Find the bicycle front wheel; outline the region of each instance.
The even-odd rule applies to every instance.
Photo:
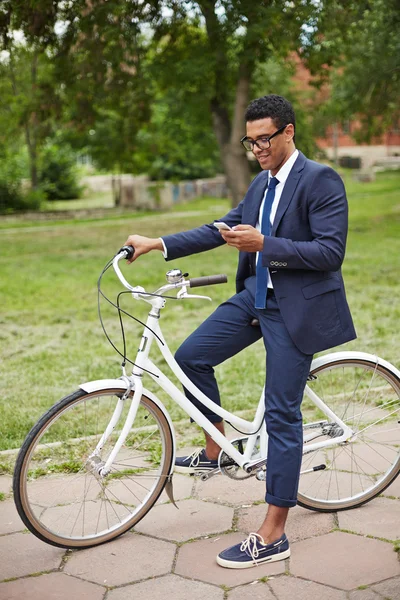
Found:
[[[20,516],[29,530],[42,540],[57,547],[74,548],[91,547],[111,540],[122,534],[139,522],[156,502],[165,486],[173,458],[173,436],[167,419],[162,410],[149,398],[142,396],[133,427],[128,435],[107,476],[101,476],[100,471],[115,444],[126,418],[132,397],[125,400],[119,423],[102,447],[95,450],[108,425],[123,392],[117,389],[111,390],[107,389],[88,394],[81,390],[61,400],[41,418],[28,435],[18,455],[14,476],[14,498]]]
[[[390,485],[400,472],[400,383],[396,374],[377,363],[357,358],[328,362],[312,371],[308,385],[339,419],[351,429],[353,433],[349,440],[307,453],[307,446],[315,442],[330,441],[342,434],[340,426],[327,416],[305,395],[302,406],[305,438],[311,432],[314,438],[305,444],[299,487],[298,502],[302,507],[325,512],[343,510],[358,507],[378,495]]]

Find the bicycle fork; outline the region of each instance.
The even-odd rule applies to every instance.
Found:
[[[88,459],[87,464],[89,468],[94,468],[101,477],[106,477],[111,471],[111,467],[117,455],[124,443],[131,429],[135,419],[142,395],[143,387],[142,377],[133,375],[129,380],[128,386],[126,391],[118,401],[113,414],[107,427],[95,449]],[[124,405],[132,389],[135,389],[134,393],[126,420],[118,439],[105,463],[99,460],[100,454],[105,444],[117,425],[121,416]]]

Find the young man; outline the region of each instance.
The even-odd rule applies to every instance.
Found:
[[[246,112],[246,135],[241,141],[245,148],[253,152],[263,170],[252,182],[243,201],[220,220],[233,229],[219,232],[213,224],[157,239],[131,235],[124,244],[135,247],[134,259],[154,249],[162,250],[166,259],[170,260],[211,249],[225,243],[240,251],[236,282],[237,293],[220,307],[177,349],[176,360],[195,385],[219,405],[220,397],[212,368],[262,337],[266,350],[265,416],[268,433],[268,458],[266,478],[266,500],[268,507],[265,519],[256,533],[250,533],[247,540],[220,553],[216,562],[227,568],[242,568],[286,558],[290,555],[289,543],[284,532],[288,511],[296,502],[302,454],[302,418],[300,406],[313,354],[356,338],[340,270],[344,258],[348,217],[346,194],[341,178],[330,168],[307,159],[295,146],[295,116],[291,104],[281,96],[269,95],[252,101]],[[176,470],[188,473],[216,468],[220,448],[207,434],[205,449],[190,456],[176,459]],[[188,396],[223,434],[224,427],[219,416],[203,407],[186,391]]]

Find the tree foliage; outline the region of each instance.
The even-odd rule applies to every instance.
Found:
[[[243,196],[251,179],[247,159],[239,141],[244,132],[244,111],[252,97],[272,92],[284,95],[293,101],[297,114],[297,143],[307,154],[313,152],[312,127],[315,115],[308,112],[308,99],[289,83],[294,72],[287,57],[299,50],[318,80],[331,84],[331,98],[319,112],[334,120],[361,113],[365,121],[363,131],[367,137],[390,121],[396,113],[399,90],[399,13],[396,0],[320,0],[191,0],[123,0],[32,0],[28,2],[2,1],[0,8],[0,35],[9,58],[0,62],[0,92],[3,100],[0,110],[0,141],[23,138],[29,150],[33,187],[37,186],[39,157],[49,138],[61,129],[64,137],[76,149],[86,148],[101,168],[118,172],[148,172],[155,178],[176,178],[202,176],[222,169],[226,174],[235,205]],[[15,31],[23,32],[23,42],[16,43]]]
[[[356,115],[363,125],[356,134],[358,141],[370,141],[374,135],[379,134],[399,118],[400,114],[398,101],[400,93],[400,9],[398,0],[368,0],[344,2],[340,0],[328,0],[321,3],[319,18],[314,24],[314,28],[304,52],[312,72],[318,76],[320,82],[328,81],[331,89],[329,102],[325,112],[337,119],[351,118]]]
[[[0,30],[6,45],[11,43],[11,32],[16,29],[23,30],[28,46],[45,50],[51,57],[56,69],[56,76],[62,85],[66,99],[69,126],[87,135],[89,128],[96,132],[88,142],[95,144],[107,131],[117,133],[110,136],[109,161],[103,151],[101,160],[120,169],[135,170],[135,157],[141,156],[136,139],[144,136],[148,124],[150,130],[160,116],[160,94],[175,95],[175,104],[181,103],[182,131],[186,137],[191,129],[192,139],[199,139],[197,123],[202,122],[205,128],[213,127],[223,166],[236,204],[242,197],[250,180],[246,156],[238,142],[243,132],[244,111],[250,99],[250,86],[256,65],[273,55],[281,56],[298,47],[304,23],[315,8],[312,0],[265,0],[261,3],[250,0],[199,0],[195,2],[183,2],[176,0],[154,0],[144,3],[138,0],[103,0],[95,1],[35,0],[28,3],[17,3],[5,0],[0,17]],[[177,163],[184,161],[185,154],[178,145],[170,143]],[[166,104],[175,123],[174,108],[167,97]],[[152,118],[151,108],[158,105],[158,116]],[[157,158],[162,161],[166,155],[165,150]]]

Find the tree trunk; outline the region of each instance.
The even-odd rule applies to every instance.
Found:
[[[230,122],[227,110],[220,106],[216,98],[211,102],[211,109],[213,117],[213,126],[220,150],[225,174],[227,178],[227,183],[232,195],[232,207],[236,207],[243,198],[247,191],[251,178],[250,170],[246,153],[239,141],[245,132],[245,111],[249,101],[250,79],[246,65],[242,64],[240,68],[239,73],[239,77],[236,89],[236,94],[234,112],[232,122]]]
[[[29,125],[26,125],[25,130],[25,136],[28,149],[29,159],[31,186],[32,190],[36,190],[38,186],[38,181],[37,158],[37,152],[35,134],[32,135]]]
[[[36,190],[38,186],[37,151],[37,135],[38,121],[36,111],[33,111],[30,115],[30,117],[25,127],[25,134],[29,157],[30,167],[31,186],[32,190]],[[35,98],[37,91],[37,68],[38,56],[36,51],[32,57],[31,70],[31,82],[32,98]]]
[[[120,206],[121,200],[121,188],[122,184],[121,180],[121,176],[120,174],[116,175],[112,174],[112,194],[114,202],[114,204],[116,207]]]

